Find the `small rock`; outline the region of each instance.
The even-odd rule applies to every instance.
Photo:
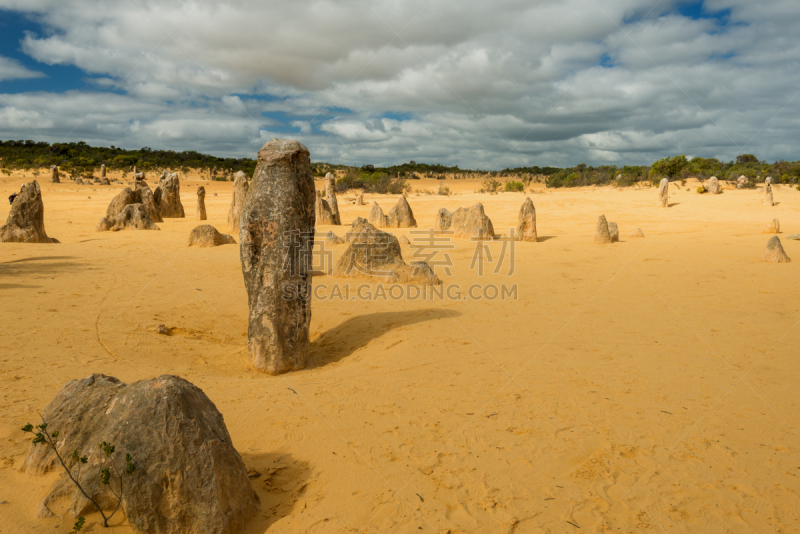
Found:
[[[406,245],[410,245],[410,242],[407,236],[403,235],[399,238],[399,242],[402,244]]]
[[[795,240],[800,240],[800,234],[794,234],[786,237],[788,238],[786,239]]]
[[[639,228],[636,229],[636,230],[629,235],[629,237],[645,237],[641,229]]]
[[[609,235],[612,243],[619,242],[619,230],[616,222],[609,222],[608,227]]]
[[[773,219],[762,231],[762,233],[772,234],[776,234],[780,233],[780,224],[778,219]]]
[[[156,333],[163,335],[169,335],[170,331],[170,329],[164,324],[158,324],[156,328]]]

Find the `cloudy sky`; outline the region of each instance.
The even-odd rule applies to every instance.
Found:
[[[800,131],[800,2],[796,0],[713,0],[681,2],[673,0],[229,0],[0,0],[0,139],[28,139],[51,142],[84,141],[90,144],[200,151],[222,156],[254,156],[262,144],[273,137],[298,138],[310,148],[312,160],[351,164],[394,164],[412,160],[488,169],[533,165],[642,164],[675,153],[729,160],[744,152],[765,160],[800,159],[797,148]]]

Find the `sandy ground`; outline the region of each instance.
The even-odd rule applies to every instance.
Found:
[[[508,276],[509,257],[497,275],[490,265],[483,277],[469,267],[475,245],[467,240],[454,240],[452,277],[439,272],[446,284],[518,284],[518,300],[321,300],[313,303],[311,364],[307,370],[273,378],[250,369],[246,351],[247,305],[237,246],[186,248],[188,234],[195,225],[196,179],[181,182],[187,219],[166,219],[160,231],[95,233],[94,228],[120,186],[52,184],[42,181],[47,233],[63,242],[57,245],[0,244],[0,459],[0,532],[66,532],[75,520],[67,516],[38,520],[33,512],[55,477],[32,478],[18,473],[29,443],[19,427],[33,421],[66,381],[100,371],[130,382],[167,373],[180,375],[200,386],[219,408],[246,466],[262,474],[252,480],[262,504],[245,533],[356,532],[372,533],[773,532],[800,532],[800,457],[798,396],[800,341],[800,242],[784,238],[800,231],[800,191],[775,186],[776,207],[763,207],[758,191],[726,189],[720,196],[698,195],[693,184],[671,186],[670,209],[657,208],[655,189],[582,189],[478,196],[479,182],[447,181],[452,197],[412,193],[408,198],[421,227],[431,226],[437,209],[483,203],[498,232],[508,232],[526,195],[536,204],[540,242],[516,244],[513,275]],[[232,183],[206,183],[209,222],[225,232]],[[780,219],[783,244],[793,264],[765,264],[758,261],[769,237],[760,231],[773,218]],[[601,213],[619,224],[622,242],[605,246],[593,245],[594,224]],[[339,198],[344,222],[367,214],[374,199],[388,212],[398,197],[366,195],[367,205],[356,207]],[[106,532],[91,514],[85,532],[129,533],[121,515]],[[0,178],[0,189],[6,196],[24,180],[20,175]],[[414,190],[437,190],[440,181],[413,181]],[[344,281],[321,275],[313,280],[329,287]],[[159,322],[174,329],[169,337],[153,332]],[[639,226],[646,238],[625,237]],[[10,206],[3,200],[0,218],[4,222]],[[496,261],[502,243],[491,244]]]

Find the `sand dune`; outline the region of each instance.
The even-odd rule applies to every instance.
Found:
[[[446,181],[454,195],[411,194],[408,198],[420,227],[432,226],[436,211],[482,202],[497,232],[507,234],[526,195],[535,203],[540,242],[516,244],[513,274],[490,267],[483,278],[470,268],[475,243],[454,240],[452,278],[436,270],[446,284],[517,284],[519,300],[316,301],[313,305],[311,366],[276,378],[253,371],[246,357],[247,304],[237,247],[187,248],[188,233],[198,224],[212,224],[225,233],[232,183],[183,180],[181,191],[187,219],[165,219],[159,232],[94,232],[110,200],[122,188],[48,183],[41,178],[47,233],[61,241],[58,245],[0,244],[0,422],[0,532],[65,532],[73,525],[72,517],[35,518],[35,506],[57,475],[34,479],[17,472],[29,444],[19,427],[33,421],[66,381],[100,371],[129,382],[166,373],[180,375],[202,388],[218,407],[248,468],[261,474],[253,480],[262,508],[246,533],[351,532],[378,533],[561,532],[800,532],[800,458],[799,451],[800,242],[782,238],[800,231],[800,191],[774,185],[776,207],[763,207],[758,191],[727,188],[720,196],[698,195],[693,184],[670,186],[670,209],[657,207],[657,188],[549,190],[538,184],[536,193],[478,194],[476,181]],[[769,264],[758,262],[768,238],[761,229],[774,218],[780,219],[782,242],[793,263]],[[343,222],[366,216],[376,199],[387,212],[398,196],[365,195],[366,206],[350,205],[345,194],[338,200]],[[600,213],[620,225],[620,244],[593,245],[594,226]],[[194,216],[197,184],[205,184],[208,221],[201,223]],[[5,196],[31,177],[17,174],[0,179]],[[411,181],[414,190],[437,190],[441,181]],[[129,533],[120,514],[111,532]],[[173,329],[168,337],[154,333],[159,322]],[[314,285],[338,283],[331,276],[318,276]],[[102,531],[91,513],[88,532]],[[317,228],[343,235],[343,226]],[[3,200],[0,217],[3,222],[10,206]],[[638,227],[646,238],[627,238]]]

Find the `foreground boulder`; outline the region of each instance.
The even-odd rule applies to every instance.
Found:
[[[264,145],[258,154],[258,162],[242,212],[240,234],[240,253],[243,275],[249,303],[248,350],[250,358],[256,368],[270,374],[278,374],[306,367],[310,344],[309,329],[311,314],[311,301],[307,298],[312,282],[311,262],[314,243],[315,209],[315,191],[308,148],[296,141],[274,139]],[[284,298],[287,291],[294,292],[296,298]]]
[[[323,198],[320,191],[315,191],[315,223],[319,225],[337,225],[336,220],[327,201]]]
[[[407,199],[404,196],[399,199],[397,203],[390,211],[386,217],[386,228],[405,228],[416,227],[417,223]]]
[[[171,173],[160,182],[153,194],[155,203],[159,210],[160,216],[164,218],[185,218],[185,213],[180,198],[180,181],[177,174]]]
[[[387,218],[384,213],[382,209],[375,200],[372,206],[368,218],[368,222],[377,228],[382,228],[387,226]]]
[[[780,224],[778,219],[773,219],[762,231],[762,233],[775,234],[780,233]]]
[[[706,188],[709,193],[713,195],[719,194],[720,190],[719,182],[716,176],[712,176],[708,181]]]
[[[119,214],[113,217],[105,217],[97,224],[96,231],[120,231],[126,229],[149,230],[161,230],[150,217],[142,204],[138,203],[126,205]]]
[[[379,230],[369,222],[362,218],[356,218],[347,234],[347,241],[351,244],[333,268],[333,276],[344,278],[376,278],[388,283],[414,283],[436,285],[441,283],[431,267],[426,262],[412,262],[409,266],[403,260],[399,241],[395,236]]]
[[[230,231],[237,232],[240,230],[240,221],[241,213],[247,197],[250,185],[248,181],[247,176],[244,172],[238,171],[235,176],[233,187],[232,197],[228,215],[228,226]]]
[[[461,207],[454,212],[450,212],[443,208],[438,212],[434,230],[438,232],[452,231],[455,237],[472,238],[487,240],[493,239],[495,234],[491,220],[485,215],[482,203],[478,203],[469,208]]]
[[[117,501],[109,489],[113,486],[98,483],[98,471],[109,464],[98,444],[104,441],[116,445],[115,457],[133,454],[136,469],[133,475],[125,477],[125,489],[121,507],[133,531],[151,534],[189,533],[194,534],[232,534],[242,529],[256,510],[258,499],[252,487],[243,461],[233,445],[222,416],[212,401],[198,388],[182,378],[166,375],[129,384],[103,374],[93,374],[85,378],[68,382],[45,409],[43,416],[49,431],[59,431],[56,447],[62,458],[68,458],[74,450],[89,458],[83,469],[73,469],[73,475],[104,509],[112,510]],[[94,507],[64,473],[39,506],[45,516],[49,506],[61,499],[69,499],[71,514],[76,517],[93,511]],[[62,471],[54,451],[48,446],[31,444],[21,470],[28,475],[42,475],[54,469]]]
[[[0,227],[0,242],[39,243],[60,243],[57,239],[48,237],[44,227],[44,210],[40,187],[35,179],[23,187],[14,200],[7,218],[6,224]]]
[[[204,200],[206,194],[204,186],[199,186],[197,190],[197,204],[196,213],[199,220],[207,220],[207,216],[205,204]]]
[[[325,177],[326,181],[325,198],[329,206],[334,221],[333,225],[341,225],[341,219],[338,207],[338,203],[336,195],[335,182],[335,176],[331,173],[327,173]]]
[[[594,241],[597,244],[607,244],[612,242],[606,217],[602,214],[598,219],[596,226]]]
[[[519,241],[536,242],[538,239],[536,225],[536,215],[535,208],[530,198],[526,198],[526,200],[523,204],[518,215],[518,222],[516,230]]]
[[[188,245],[190,246],[205,247],[213,247],[228,244],[236,244],[235,240],[232,236],[218,232],[214,226],[208,225],[202,225],[193,229],[191,233],[190,233]]]
[[[667,178],[663,178],[660,182],[659,189],[659,206],[664,208],[668,207],[669,185],[669,181]]]
[[[776,263],[786,263],[791,261],[785,252],[778,236],[773,236],[768,242],[765,250],[761,257],[761,261]]]

